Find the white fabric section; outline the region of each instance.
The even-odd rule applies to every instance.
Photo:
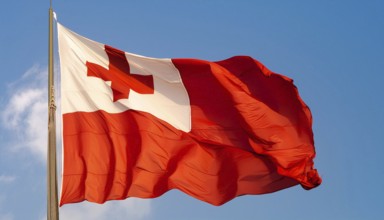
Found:
[[[94,63],[108,69],[109,61],[103,44],[85,38],[73,32],[58,24],[59,52],[60,57],[61,75],[62,114],[74,112],[93,112],[99,110],[103,110],[110,113],[118,113],[126,111],[130,109],[147,112],[167,122],[176,128],[188,132],[191,130],[191,112],[188,94],[182,82],[180,74],[170,59],[160,59],[150,58],[128,53],[126,54],[132,74],[153,75],[154,83],[154,94],[139,94],[131,90],[128,99],[122,99],[113,103],[113,96],[110,83],[96,77],[88,77],[87,72],[86,61]]]

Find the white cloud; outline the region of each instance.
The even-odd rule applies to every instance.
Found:
[[[1,126],[10,131],[11,136],[9,137],[8,150],[16,152],[24,151],[28,154],[32,155],[34,159],[45,164],[47,148],[47,110],[48,106],[47,97],[47,68],[43,68],[38,65],[34,65],[18,80],[8,85],[8,90],[9,98],[4,107],[0,111]],[[81,220],[86,219],[92,220],[131,219],[139,220],[146,219],[150,216],[151,208],[151,201],[142,199],[131,198],[121,201],[110,201],[102,205],[86,202],[64,205],[60,210],[61,219]],[[0,210],[0,220],[13,220],[14,218],[12,214]],[[57,143],[61,143],[61,122],[60,117],[57,117]],[[0,183],[10,183],[16,179],[12,176],[0,175]],[[61,169],[61,147],[57,147],[57,164],[60,171]],[[60,91],[56,90],[57,96],[56,101],[58,116],[60,112]],[[60,185],[61,176],[59,171],[58,181]],[[46,213],[43,209],[40,213]],[[1,207],[1,196],[0,198],[0,209]],[[45,220],[45,217],[40,218]]]
[[[3,183],[10,183],[15,182],[13,181],[17,178],[14,176],[0,175],[0,184]]]
[[[93,203],[85,202],[74,204],[68,204],[63,206],[60,210],[60,215],[61,219],[81,220],[85,219],[94,220],[107,220],[132,219],[139,220],[148,219],[151,209],[150,200],[146,199],[129,198],[121,201],[110,201],[102,205]]]
[[[37,65],[32,67],[17,81],[8,85],[9,100],[1,111],[1,118],[3,127],[12,132],[13,136],[9,146],[13,147],[9,150],[18,152],[26,149],[38,157],[41,162],[46,157],[47,135],[47,91],[46,80],[47,72],[46,68],[42,68]]]

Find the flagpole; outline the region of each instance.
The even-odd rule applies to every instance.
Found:
[[[56,110],[54,90],[54,71],[53,48],[53,17],[52,0],[50,0],[49,17],[49,44],[48,48],[49,52],[48,63],[48,120],[48,137],[47,170],[47,220],[59,220],[58,202],[57,183],[57,176],[56,153],[56,127],[55,116]]]

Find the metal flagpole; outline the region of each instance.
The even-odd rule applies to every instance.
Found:
[[[56,127],[55,116],[56,110],[54,90],[54,72],[53,49],[53,17],[52,0],[50,0],[49,17],[49,44],[48,48],[49,52],[48,65],[48,125],[48,143],[47,166],[47,220],[59,220],[58,201],[57,184],[56,149]]]

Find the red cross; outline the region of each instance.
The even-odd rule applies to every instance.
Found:
[[[105,68],[99,65],[94,63],[86,62],[87,70],[87,76],[96,77],[103,79],[105,81],[111,81],[111,86],[113,93],[113,101],[115,102],[121,99],[128,99],[129,97],[130,90],[133,90],[138,93],[143,94],[153,94],[154,90],[153,75],[139,75],[131,73],[129,64],[123,51],[116,49],[105,44],[105,50],[108,56],[109,60],[109,69],[105,69]]]

